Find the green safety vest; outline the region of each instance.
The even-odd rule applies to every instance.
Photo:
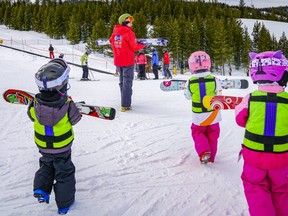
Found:
[[[210,96],[216,95],[215,91],[216,87],[216,84],[215,77],[211,75],[208,76],[199,78],[200,77],[194,77],[190,78],[189,83],[189,89],[192,95],[192,111],[196,113],[209,112],[213,111],[213,109],[206,109],[204,106],[202,101],[204,96],[207,95],[212,95]]]
[[[37,146],[47,149],[57,149],[62,148],[68,145],[72,142],[74,138],[74,134],[73,129],[68,117],[68,111],[64,116],[56,125],[52,126],[47,126],[40,124],[36,116],[34,107],[31,107],[30,112],[34,120],[34,140]],[[71,99],[67,99],[66,103],[70,102]]]
[[[264,152],[278,153],[287,152],[288,150],[288,123],[287,119],[288,107],[288,93],[284,91],[280,93],[267,93],[256,90],[258,91],[251,92],[250,96],[248,110],[249,108],[249,116],[246,125],[246,129],[244,139],[244,146],[252,150]]]

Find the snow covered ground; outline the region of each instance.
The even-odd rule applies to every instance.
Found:
[[[101,80],[96,82],[78,82],[82,74],[82,69],[72,66],[69,93],[75,101],[85,100],[89,104],[103,105],[115,107],[117,111],[116,118],[112,121],[107,121],[85,116],[75,127],[75,139],[72,151],[72,159],[76,167],[76,176],[77,182],[76,201],[67,215],[76,216],[82,215],[93,216],[226,216],[249,216],[248,210],[240,178],[243,161],[237,162],[238,154],[243,137],[244,129],[238,127],[234,120],[234,111],[222,111],[221,132],[216,160],[215,164],[201,165],[194,149],[194,145],[190,134],[191,114],[191,102],[185,99],[182,92],[162,92],[159,87],[161,80],[134,81],[133,92],[133,111],[120,113],[120,95],[117,77],[109,75],[94,73],[95,77]],[[57,209],[52,192],[50,205],[39,204],[32,195],[34,174],[38,167],[39,154],[33,140],[33,126],[26,114],[26,106],[8,104],[1,97],[0,102],[0,208],[1,216],[37,215],[46,216],[55,216]],[[47,59],[42,58],[0,47],[0,93],[9,88],[15,88],[37,93],[37,88],[34,82],[34,75],[43,64],[47,63]],[[47,40],[45,44],[35,46],[46,51],[51,40],[42,34],[32,32],[26,33],[8,30],[4,26],[0,26],[0,38],[12,37],[20,41],[25,34],[28,38]],[[223,90],[223,95],[234,95],[243,96],[257,88],[243,71],[234,71],[234,77],[248,79],[250,83],[249,89],[241,90]],[[91,55],[93,67],[105,68],[113,73],[115,69],[111,58],[104,58],[99,55]],[[67,51],[67,59],[72,47],[64,42],[60,49]],[[189,72],[183,75],[176,75],[176,79],[185,79],[189,78]],[[81,55],[82,51],[75,48],[74,52]],[[280,23],[277,23],[279,29],[283,29]]]
[[[245,4],[245,6],[250,7],[254,6],[256,8],[275,7],[286,6],[288,6],[288,4],[287,0],[275,0],[271,1],[263,0],[244,0]],[[239,4],[239,0],[218,0],[219,3],[224,3],[230,5],[234,5],[238,6]]]

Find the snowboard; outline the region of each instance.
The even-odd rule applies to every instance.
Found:
[[[249,84],[247,80],[243,79],[224,79],[226,80],[221,80],[221,87],[224,89],[244,89],[248,88]],[[164,81],[160,83],[160,89],[163,91],[174,91],[183,90],[185,89],[185,85],[187,80],[171,80],[167,81]]]
[[[98,106],[85,104],[85,102],[75,102],[75,103],[81,114],[107,120],[112,120],[114,119],[116,114],[116,110],[114,108],[110,107]],[[8,89],[3,93],[3,97],[6,102],[14,104],[29,105],[34,99],[35,94],[20,90],[14,89]]]
[[[235,109],[236,106],[241,103],[242,99],[243,99],[242,97],[232,96],[216,95],[218,96],[204,96],[203,100],[202,101],[205,108],[209,109],[211,108],[215,110],[224,110]]]
[[[138,43],[140,43],[149,46],[168,46],[169,42],[170,41],[166,38],[144,38],[142,39],[137,39]],[[101,46],[110,45],[109,39],[104,38],[100,38],[95,41],[95,43],[97,46]]]

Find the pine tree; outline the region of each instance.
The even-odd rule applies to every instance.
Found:
[[[249,52],[251,51],[252,47],[252,42],[248,32],[248,30],[246,26],[244,29],[243,41],[243,45],[242,56],[241,60],[243,67],[245,67],[247,69],[249,65],[250,60],[249,57]]]
[[[218,20],[215,27],[216,27],[217,31],[215,31],[214,36],[214,40],[212,45],[212,49],[215,63],[219,66],[222,66],[222,75],[225,75],[224,65],[228,62],[230,56],[228,54],[229,47],[228,46],[227,35],[227,31],[225,28],[223,19],[219,20]]]
[[[232,36],[231,47],[232,45],[232,51],[231,55],[233,55],[233,62],[237,70],[241,65],[241,58],[243,46],[243,30],[241,26],[242,26],[242,21],[238,19],[231,19],[231,21],[229,25],[231,30]]]
[[[8,26],[9,28],[11,25],[12,9],[10,3],[9,3],[6,8],[5,11],[4,18],[3,22],[4,20],[4,25]]]
[[[167,25],[167,27],[170,33],[170,39],[169,52],[171,53],[171,57],[173,60],[174,64],[178,62],[178,59],[179,55],[178,55],[180,51],[180,42],[181,44],[180,37],[180,27],[177,19],[171,17],[168,22]]]
[[[259,37],[261,26],[261,22],[260,24],[257,20],[254,25],[252,34],[253,38],[252,43],[252,48],[254,52],[259,52],[260,49],[258,45],[259,41]]]
[[[287,56],[288,52],[288,41],[284,31],[283,31],[278,43],[279,43],[279,49],[281,49],[284,55]]]
[[[148,20],[146,16],[145,17],[144,12],[142,9],[138,12],[140,13],[133,14],[134,19],[133,26],[133,30],[137,38],[145,38],[147,34],[147,28]]]
[[[77,20],[75,15],[72,15],[70,19],[68,32],[67,33],[67,38],[71,43],[72,44],[78,44],[80,41],[80,29],[78,25]]]
[[[63,36],[65,32],[63,15],[62,12],[62,6],[61,4],[57,4],[54,16],[53,17],[52,26],[53,38],[57,39],[61,39]]]
[[[257,43],[259,48],[259,52],[263,52],[268,50],[272,50],[272,39],[270,34],[268,30],[265,26],[263,23],[259,32],[259,37]]]
[[[28,31],[30,31],[32,28],[32,16],[33,18],[32,14],[33,16],[32,11],[32,7],[29,5],[28,4],[25,8],[24,17],[23,30]]]
[[[107,29],[103,27],[105,26],[105,24],[104,20],[98,20],[93,27],[91,38],[91,44],[88,44],[92,49],[101,53],[103,53],[104,50],[103,47],[96,47],[95,44],[95,40],[99,39],[100,38],[106,38],[107,34],[105,30]]]

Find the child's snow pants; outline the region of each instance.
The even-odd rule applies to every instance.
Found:
[[[34,190],[39,189],[44,191],[50,194],[54,185],[55,200],[59,209],[68,207],[74,202],[76,189],[75,188],[76,181],[75,178],[75,167],[71,159],[71,150],[68,151],[63,153],[55,154],[51,154],[41,153],[42,155],[39,160],[40,166],[39,170],[35,173],[34,184]],[[53,184],[55,179],[55,184]]]
[[[288,167],[283,169],[273,170],[266,170],[257,168],[250,165],[244,162],[243,170],[241,178],[242,178],[246,199],[249,207],[249,211],[251,216],[288,216]]]
[[[220,133],[220,128],[219,123],[216,123],[212,125],[206,126],[199,126],[192,123],[191,128],[191,133],[195,144],[195,148],[199,156],[204,152],[210,152],[211,154],[210,161],[214,161],[217,151],[218,140]]]

